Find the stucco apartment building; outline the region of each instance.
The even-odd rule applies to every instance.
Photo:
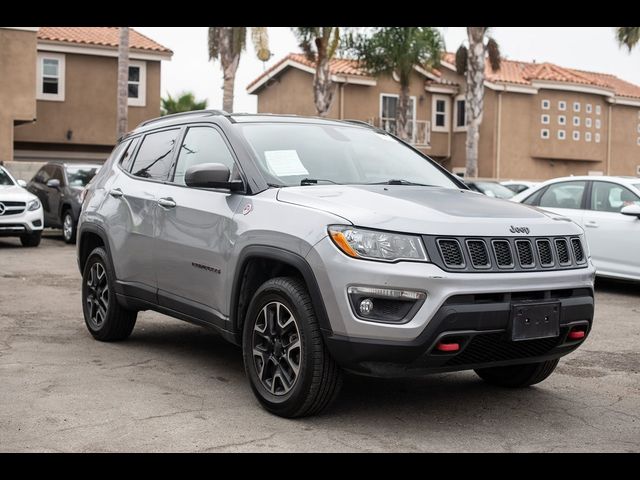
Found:
[[[116,143],[117,55],[119,36],[118,27],[0,27],[0,159],[18,171],[29,162],[42,162],[50,160],[81,161],[103,161]],[[162,60],[170,60],[173,52],[131,28],[130,33],[129,102],[128,120],[130,128],[147,119],[160,116],[160,73]]]
[[[640,175],[640,87],[611,75],[576,70],[547,63],[530,63],[504,59],[500,71],[492,72],[487,63],[485,87],[485,105],[479,149],[479,176],[484,177],[540,180],[572,174]],[[439,69],[415,68],[410,84],[413,117],[411,121],[411,143],[455,173],[464,171],[466,130],[465,124],[464,77],[456,74],[453,54],[445,53]],[[400,86],[393,74],[372,78],[353,60],[335,59],[331,62],[332,77],[337,89],[328,118],[358,119],[394,132],[397,102]],[[289,54],[248,85],[247,92],[257,95],[257,112],[315,115],[312,90],[313,64],[301,54]]]

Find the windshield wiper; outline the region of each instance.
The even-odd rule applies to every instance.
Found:
[[[389,179],[391,180],[380,182],[374,182],[366,184],[368,185],[401,185],[422,186],[432,187],[435,185],[431,185],[413,182],[407,180],[401,179]]]
[[[325,179],[317,179],[305,178],[300,181],[300,185],[302,186],[307,185],[314,185],[319,183],[317,182],[327,182],[333,184],[339,185],[339,183],[331,180]]]

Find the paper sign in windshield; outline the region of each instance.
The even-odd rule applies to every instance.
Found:
[[[297,150],[276,150],[274,151],[264,151],[265,159],[269,170],[276,176],[285,176],[308,175],[309,173],[302,163],[296,151]]]

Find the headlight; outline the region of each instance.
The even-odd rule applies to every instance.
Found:
[[[347,226],[333,225],[328,228],[330,236],[338,248],[347,255],[356,258],[376,260],[391,262],[399,260],[429,261],[421,240],[418,236],[371,230]]]
[[[40,203],[38,199],[35,199],[28,203],[28,211],[34,211],[40,208]]]

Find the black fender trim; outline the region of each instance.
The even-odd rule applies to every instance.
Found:
[[[81,276],[83,272],[81,257],[83,253],[87,255],[91,252],[83,252],[84,243],[82,240],[84,233],[92,233],[100,237],[102,240],[110,260],[113,264],[109,241],[106,231],[102,226],[92,223],[88,223],[84,222],[77,231],[77,261]]]
[[[307,286],[322,333],[325,337],[332,334],[332,331],[321,292],[311,266],[303,257],[291,251],[268,245],[251,245],[244,248],[239,256],[232,286],[230,316],[232,329],[237,336],[237,344],[241,343],[242,332],[240,326],[241,321],[238,317],[238,306],[240,295],[240,287],[248,261],[254,258],[262,258],[279,261],[289,265],[300,272]]]

